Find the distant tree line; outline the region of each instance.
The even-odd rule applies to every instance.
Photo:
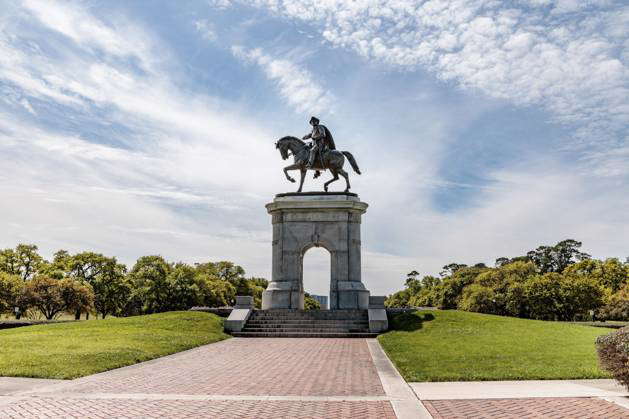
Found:
[[[540,246],[524,255],[512,258],[502,257],[497,259],[494,267],[487,267],[483,262],[472,266],[456,263],[445,265],[439,276],[421,276],[417,271],[410,272],[405,281],[405,288],[388,297],[385,304],[390,307],[432,306],[444,309],[456,309],[475,312],[547,320],[576,320],[590,318],[593,312],[599,319],[620,320],[629,320],[629,258],[623,262],[615,257],[602,260],[592,259],[590,255],[581,251],[582,243],[568,238],[552,246]]]
[[[95,312],[103,318],[108,315],[125,316],[188,309],[193,306],[206,306],[213,307],[233,305],[236,295],[251,295],[259,308],[262,294],[268,283],[264,278],[246,277],[242,267],[228,261],[198,263],[191,265],[181,262],[169,262],[160,256],[144,256],[139,258],[130,270],[114,258],[91,252],[83,252],[72,254],[64,250],[57,251],[51,261],[45,260],[39,253],[36,245],[21,244],[14,248],[0,250],[0,313],[15,312],[16,306],[18,319],[23,313],[39,313],[50,320],[65,312],[74,313],[76,320],[83,314],[88,318],[90,312]]]

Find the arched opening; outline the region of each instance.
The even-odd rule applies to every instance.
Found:
[[[322,309],[329,309],[330,305],[330,299],[331,261],[331,255],[324,247],[312,247],[305,252],[302,261],[302,281],[304,292],[309,294],[319,301]]]

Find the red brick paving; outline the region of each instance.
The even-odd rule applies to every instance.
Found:
[[[336,402],[320,401],[231,401],[163,400],[99,399],[95,400],[77,399],[58,399],[32,398],[0,409],[0,417],[5,418],[39,417],[52,418],[113,418],[131,417],[152,418],[260,418],[363,418],[367,419],[396,418],[389,401],[340,401]]]
[[[613,403],[598,398],[522,398],[518,399],[485,399],[463,400],[443,400],[423,401],[424,405],[435,419],[482,418],[502,419],[549,418],[577,418],[581,419],[592,418],[600,419],[629,418],[629,411]]]
[[[396,418],[391,403],[385,400],[336,401],[316,400],[180,400],[176,395],[251,396],[385,396],[365,339],[257,339],[232,339],[146,363],[98,374],[48,388],[10,404],[0,406],[0,418],[25,417],[51,418],[86,417],[199,418]],[[140,395],[133,398],[131,394],[151,394],[144,398]]]
[[[125,368],[76,380],[74,386],[65,388],[63,392],[84,393],[184,394],[197,395],[268,395],[291,396],[382,396],[384,392],[365,339],[313,339],[267,338],[245,339],[233,339],[202,347],[177,356],[130,368]]]

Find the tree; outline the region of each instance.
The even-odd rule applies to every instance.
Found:
[[[91,285],[94,292],[94,307],[104,320],[107,315],[117,313],[125,306],[131,292],[130,283],[125,279],[126,269],[124,265],[115,263],[115,259],[109,262],[101,273],[92,280]]]
[[[203,296],[195,279],[196,273],[194,268],[184,263],[176,263],[168,274],[167,278],[168,296],[168,310],[186,310],[196,305],[199,305],[203,300]]]
[[[201,304],[208,307],[222,307],[229,306],[235,299],[236,293],[236,289],[230,282],[211,277],[205,274],[196,274],[195,279],[198,288],[202,298]]]
[[[24,298],[28,305],[35,308],[41,312],[47,320],[51,320],[63,312],[79,309],[86,310],[93,304],[93,293],[89,287],[71,279],[56,280],[48,277],[40,276],[33,279],[25,285],[24,294]]]
[[[42,257],[38,253],[38,247],[34,245],[18,244],[15,249],[5,249],[0,251],[0,271],[10,274],[19,276],[25,281],[32,279],[46,263]]]
[[[117,264],[116,259],[107,257],[99,253],[91,252],[83,252],[70,256],[64,250],[55,254],[55,259],[58,263],[59,269],[66,269],[69,277],[82,283],[88,284],[97,292],[105,292],[106,295],[98,296],[98,303],[100,308],[110,307],[115,303],[108,298],[113,298],[112,291],[114,294],[118,291],[108,290],[109,285],[121,291],[117,278],[120,272],[126,272],[126,266]],[[81,313],[78,309],[74,317],[79,320]],[[85,316],[89,319],[89,311]],[[105,310],[109,313],[109,308]]]
[[[310,294],[306,293],[305,293],[304,302],[304,309],[307,310],[320,310],[321,306],[319,302],[310,296]]]
[[[168,307],[169,291],[167,280],[172,268],[161,256],[143,256],[138,259],[129,274],[131,280],[134,286],[134,297],[137,297],[142,303],[143,312],[152,313],[167,311]]]
[[[615,258],[609,258],[603,261],[592,259],[587,259],[571,265],[565,269],[564,274],[575,277],[588,277],[594,279],[599,283],[610,290],[614,294],[628,283],[629,277],[629,266],[627,266]]]
[[[538,268],[539,272],[544,273],[554,272],[561,273],[570,265],[578,261],[589,259],[590,255],[579,250],[583,243],[570,239],[559,242],[554,246],[540,246],[536,249],[528,252],[527,256]]]
[[[440,276],[444,277],[446,276],[450,276],[454,274],[459,270],[463,268],[466,268],[468,266],[465,264],[451,263],[442,267],[442,271],[440,272]]]
[[[393,307],[404,308],[409,307],[409,300],[412,295],[410,293],[407,289],[405,289],[388,296],[385,301],[385,307]]]
[[[42,267],[41,272],[42,275],[50,277],[54,279],[62,279],[67,277],[70,273],[71,269],[72,257],[68,251],[64,250],[60,250],[56,252],[55,251],[52,262],[46,264]]]
[[[19,276],[10,274],[4,272],[0,272],[0,313],[13,311],[15,307],[19,307],[20,311],[15,315],[18,319],[26,308],[20,298],[22,296],[25,283]]]

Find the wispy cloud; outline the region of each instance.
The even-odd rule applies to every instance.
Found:
[[[572,148],[593,147],[603,149],[626,144],[629,121],[629,72],[626,46],[629,38],[626,28],[629,21],[629,6],[619,1],[536,0],[515,2],[440,0],[421,2],[406,0],[392,2],[385,0],[361,2],[302,0],[255,0],[254,5],[267,8],[279,15],[316,25],[324,39],[335,46],[353,49],[364,57],[405,69],[426,68],[441,79],[455,82],[469,90],[480,91],[489,96],[509,100],[520,105],[541,106],[550,111],[553,119],[573,127]]]
[[[258,48],[250,50],[240,46],[233,46],[232,51],[234,56],[248,63],[254,63],[262,68],[267,78],[275,82],[283,99],[299,113],[313,114],[325,111],[332,114],[334,100],[333,95],[316,82],[312,74],[289,60],[274,58]]]
[[[216,41],[217,35],[213,24],[207,20],[198,20],[194,22],[195,29],[201,34],[202,38],[206,40],[211,42]]]

